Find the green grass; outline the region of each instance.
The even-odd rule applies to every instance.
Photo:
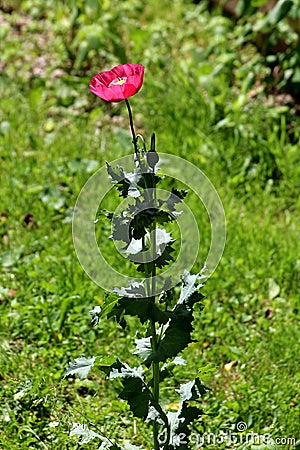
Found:
[[[251,61],[257,73],[268,72],[251,44],[243,48],[231,21],[180,1],[174,2],[171,16],[167,19],[156,11],[158,2],[152,1],[145,8],[137,1],[121,17],[122,38],[130,59],[146,65],[143,90],[131,102],[138,130],[148,138],[156,130],[158,150],[183,157],[197,165],[213,182],[223,202],[227,221],[227,244],[221,263],[204,288],[206,296],[204,312],[196,314],[194,336],[196,340],[184,353],[190,367],[177,370],[176,379],[186,380],[209,363],[217,369],[203,378],[212,391],[203,402],[205,414],[196,426],[199,433],[209,430],[217,434],[244,420],[250,432],[299,439],[299,331],[300,243],[298,118],[295,113],[262,91],[252,98],[245,86]],[[1,407],[0,447],[4,449],[79,448],[68,435],[72,422],[85,422],[95,431],[150,448],[150,432],[143,423],[132,419],[127,406],[117,399],[117,391],[95,368],[86,381],[63,377],[67,364],[77,357],[114,353],[123,360],[131,361],[132,337],[112,322],[107,322],[94,329],[90,327],[89,309],[102,302],[104,292],[89,279],[78,262],[72,242],[72,212],[79,192],[92,173],[108,162],[131,153],[131,146],[125,104],[105,105],[88,92],[89,76],[120,60],[115,47],[100,57],[93,49],[81,68],[69,70],[63,76],[53,77],[53,70],[65,65],[69,57],[63,44],[64,36],[58,25],[63,21],[59,6],[48,5],[47,15],[43,15],[37,2],[6,2],[16,8],[12,15],[1,11],[3,23],[0,33],[7,33],[3,56],[6,66],[0,77],[0,165],[1,169],[0,274],[0,351]],[[23,45],[13,26],[14,19],[26,21],[28,43],[35,41],[39,28],[51,30],[44,51],[53,63],[47,65],[45,77],[32,74],[31,70],[42,49]],[[177,402],[171,386],[166,386],[161,395],[167,404]],[[200,207],[191,193],[188,200],[191,207]],[[200,255],[194,270],[202,269]],[[96,440],[84,447],[97,448]],[[206,237],[205,220],[199,219]],[[138,19],[142,25],[140,33],[136,24]]]

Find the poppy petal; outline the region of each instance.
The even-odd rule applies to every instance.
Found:
[[[119,102],[137,93],[142,86],[144,73],[144,66],[137,64],[132,64],[128,63],[126,64],[116,66],[109,71],[102,72],[92,77],[90,84],[90,90],[96,95],[106,101],[111,102]]]

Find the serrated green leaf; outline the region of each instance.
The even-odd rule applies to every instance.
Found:
[[[114,291],[119,295],[123,295],[122,299],[117,297],[116,301],[110,303],[111,307],[106,309],[103,313],[107,314],[107,317],[115,317],[118,323],[125,328],[126,324],[124,317],[126,315],[137,316],[142,323],[150,319],[162,324],[167,323],[170,313],[160,310],[157,305],[153,302],[153,298],[147,297],[145,293],[144,282],[129,282],[129,288],[115,288]]]
[[[130,368],[127,364],[123,364],[118,360],[109,367],[102,367],[102,369],[108,379],[114,379],[119,378],[123,388],[119,395],[121,399],[126,400],[130,407],[130,409],[136,417],[146,419],[151,409],[155,408],[160,419],[165,424],[167,424],[167,417],[160,405],[156,402],[150,389],[144,380],[144,371],[142,367]]]
[[[109,163],[106,161],[106,167],[108,174],[112,180],[115,184],[120,193],[125,199],[128,195],[135,198],[140,196],[140,192],[137,186],[140,180],[143,176],[140,168],[135,169],[134,172],[125,172],[122,167],[118,166],[119,173],[113,170]]]
[[[113,226],[113,231],[111,236],[109,237],[112,238],[115,242],[116,240],[126,242],[124,243],[129,244],[130,240],[130,236],[129,234],[131,218],[130,218],[123,216],[113,216],[112,224]]]
[[[153,202],[151,201],[145,200],[130,208],[130,212],[133,216],[130,224],[130,236],[137,240],[143,238],[149,230],[154,228],[154,224],[157,225],[163,225],[176,219],[176,217],[166,211],[153,207]]]
[[[163,325],[162,331],[164,327],[165,329],[163,332],[163,337],[158,346],[157,350],[149,356],[145,362],[146,366],[154,362],[165,362],[167,359],[175,356],[179,353],[191,342],[192,342],[191,337],[192,328],[191,324],[193,319],[192,315],[188,313],[188,314],[185,318],[181,313],[181,317],[177,317],[174,315],[170,321],[165,327]]]
[[[109,314],[108,317],[116,317],[117,322],[120,323],[122,322],[125,314],[139,317],[140,321],[143,323],[151,317],[151,311],[153,307],[153,300],[150,298],[130,298],[124,297],[120,299],[114,307]]]
[[[165,308],[171,307],[174,302],[175,294],[175,287],[172,287],[172,280],[171,278],[167,278],[165,281],[163,289],[163,291],[160,296],[159,298],[159,302],[160,304],[164,304]]]
[[[186,365],[186,364],[185,360],[181,357],[175,357],[172,361],[164,363],[161,369],[160,374],[160,380],[161,382],[165,379],[169,377],[172,378],[173,376],[173,371],[175,367],[175,366],[180,365]]]
[[[145,173],[144,171],[143,175],[139,181],[138,186],[139,186],[144,189],[149,189],[156,188],[157,184],[159,183],[161,179],[159,176],[155,175],[154,176],[152,172],[150,173]]]
[[[158,257],[154,260],[146,263],[146,264],[142,263],[137,267],[137,271],[143,273],[152,273],[154,268],[155,267],[160,268],[160,269],[169,264],[170,261],[174,261],[174,259],[172,255],[171,255],[175,250],[170,243],[166,245],[164,250],[161,256]]]
[[[187,190],[180,190],[173,188],[172,189],[171,193],[169,197],[166,201],[165,203],[167,207],[171,214],[177,213],[176,212],[175,206],[181,202],[186,196],[188,192]]]
[[[107,372],[107,378],[111,379],[120,378],[123,388],[119,395],[122,399],[127,401],[133,414],[137,417],[145,419],[148,415],[148,411],[152,398],[152,394],[143,379],[143,371],[142,367],[131,369],[127,364],[123,364],[118,361],[111,366]]]
[[[106,169],[108,173],[112,180],[118,182],[122,181],[122,176],[113,170],[111,166],[107,161],[106,163]]]
[[[137,186],[138,186],[139,181],[142,177],[143,176],[139,169],[135,169],[133,173],[127,172],[123,172],[126,181],[130,182],[129,183],[128,195],[134,198],[139,197],[141,193]]]
[[[150,391],[146,387],[145,383],[141,379],[136,377],[137,378],[126,378],[123,382],[124,387],[120,394],[120,398],[121,398],[127,401],[133,414],[137,417],[144,419],[148,416],[149,403],[151,398]]]
[[[147,268],[148,273],[152,270],[153,266],[162,267],[162,264],[165,264],[166,255],[175,250],[170,246],[174,241],[170,233],[163,229],[156,227],[151,233],[147,232],[141,239],[132,238],[128,246],[123,250],[129,255],[135,255],[140,253],[143,261],[146,261],[141,266],[145,272]],[[162,260],[163,254],[164,256]]]
[[[160,333],[162,336],[157,349],[154,353],[149,356],[145,362],[147,365],[153,362],[164,362],[169,358],[178,355],[191,341],[191,334],[193,330],[192,321],[193,323],[193,308],[195,303],[201,302],[203,295],[198,290],[203,284],[196,284],[200,278],[199,274],[195,275],[191,275],[186,271],[183,276],[180,297],[176,305],[171,312],[168,313],[169,320],[167,324],[161,327]]]
[[[188,426],[201,415],[203,414],[203,410],[195,406],[189,406],[188,401],[196,400],[208,391],[197,377],[195,380],[181,385],[179,390],[180,396],[180,405],[178,411],[175,413],[170,411],[167,415],[170,427],[170,443],[167,448],[170,450],[176,449],[177,450],[186,450],[189,442],[189,431]]]
[[[188,448],[189,438],[188,439],[189,433],[188,425],[195,421],[203,412],[200,408],[193,406],[184,405],[178,412],[169,412],[167,415],[170,426],[171,431],[170,436],[170,442],[168,446],[168,450],[185,450]]]
[[[105,296],[103,303],[101,307],[101,316],[108,316],[117,304],[119,300],[119,298],[116,294],[115,296],[113,293]]]
[[[149,408],[148,415],[146,419],[145,418],[145,422],[155,422],[161,425],[166,425],[166,422],[161,418],[161,414],[160,413],[156,408],[151,405]],[[166,419],[167,421],[167,417],[166,415]]]
[[[119,191],[121,197],[122,195],[125,199],[128,195],[129,188],[130,186],[130,182],[123,177],[125,176],[122,176],[123,170],[123,169],[119,167],[119,172],[122,172],[119,174],[114,171],[108,162],[106,162],[106,168],[109,176],[110,176],[116,187]]]
[[[69,364],[69,368],[66,370],[65,377],[70,375],[77,374],[80,379],[81,379],[87,376],[96,359],[96,357],[91,357],[93,358],[88,359],[84,357],[78,357],[74,362],[74,363],[70,362]]]
[[[175,366],[178,365],[186,365],[186,363],[185,359],[180,356],[178,356],[174,358],[171,362],[171,364]]]

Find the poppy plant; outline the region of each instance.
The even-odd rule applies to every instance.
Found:
[[[123,65],[119,65],[113,68],[109,71],[105,71],[93,76],[89,85],[91,92],[107,102],[120,102],[136,94],[142,86],[144,73],[144,66],[137,64],[132,64],[128,63]]]
[[[185,198],[187,191],[173,187],[168,195],[156,187],[166,175],[172,183],[179,168],[180,180],[189,186],[191,173],[197,182],[196,167],[185,161],[164,156],[161,167],[157,167],[160,156],[156,151],[155,133],[151,135],[150,148],[146,146],[143,136],[135,133],[133,118],[129,98],[138,92],[143,83],[144,66],[127,63],[95,75],[90,82],[90,91],[107,102],[119,102],[123,100],[127,108],[134,152],[132,172],[128,172],[128,158],[121,158],[113,163],[125,161],[126,171],[119,165],[114,169],[107,161],[106,166],[107,172],[122,201],[112,205],[113,211],[99,210],[99,197],[95,196],[95,180],[104,196],[112,192],[102,178],[103,170],[97,172],[100,177],[93,178],[92,191],[88,182],[77,200],[73,223],[74,244],[83,267],[96,283],[108,287],[101,308],[98,304],[91,310],[92,326],[101,325],[104,318],[113,319],[126,331],[132,324],[135,337],[134,361],[138,356],[142,360],[137,367],[131,367],[112,354],[100,356],[101,360],[96,366],[105,374],[107,379],[119,378],[118,382],[122,389],[119,394],[119,399],[127,401],[129,409],[134,416],[152,425],[153,444],[146,447],[155,450],[174,450],[187,448],[192,441],[192,424],[204,413],[195,403],[208,390],[197,375],[195,379],[178,385],[177,375],[172,385],[177,386],[179,410],[171,413],[165,406],[165,397],[161,395],[161,385],[168,377],[173,378],[173,371],[165,368],[169,363],[173,366],[186,364],[180,355],[193,340],[194,305],[198,304],[198,312],[203,309],[201,289],[203,274],[191,274],[186,269],[180,278],[182,282],[181,290],[172,288],[179,284],[174,272],[178,270],[178,262],[181,255],[183,240],[175,248],[176,241],[165,226],[172,221],[182,235],[181,221],[177,223],[178,206]],[[96,230],[93,224],[96,210],[111,221],[112,233],[110,237],[124,258],[136,265],[137,277],[133,278],[132,268],[125,263],[126,273],[110,264],[109,258],[104,261],[101,251],[102,242],[96,242],[94,238]],[[86,443],[97,437],[104,443],[107,450],[122,450],[126,448],[112,442],[109,438],[89,430],[85,424],[75,423],[69,435],[80,435]],[[88,374],[97,357],[81,357],[70,363],[65,375],[78,374],[80,380]],[[97,253],[101,257],[92,268],[86,257],[87,251]],[[195,248],[197,257],[199,247],[192,232],[184,239]],[[96,248],[90,251],[84,244],[90,245],[96,243]],[[182,178],[181,173],[186,167],[189,172]],[[127,448],[143,449],[128,443]],[[121,286],[123,281],[128,280],[128,287]],[[113,287],[113,280],[118,281],[118,287]],[[127,320],[128,316],[134,317],[134,322]],[[167,386],[171,386],[171,380],[167,380]],[[139,320],[141,327],[136,329]]]

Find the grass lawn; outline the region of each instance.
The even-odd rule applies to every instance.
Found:
[[[89,310],[103,302],[104,291],[90,280],[78,262],[72,241],[72,216],[76,200],[84,184],[99,167],[132,151],[125,104],[105,104],[89,93],[88,85],[91,75],[126,60],[145,65],[145,80],[141,92],[131,100],[137,130],[148,140],[154,130],[157,135],[157,150],[182,157],[199,167],[213,183],[223,203],[227,225],[226,247],[219,266],[205,286],[205,310],[195,314],[194,342],[183,352],[189,366],[176,368],[174,380],[187,381],[201,369],[204,382],[211,390],[203,401],[204,414],[194,427],[195,448],[200,448],[200,438],[206,432],[217,436],[237,430],[237,424],[245,422],[247,432],[281,439],[280,448],[292,449],[300,438],[299,356],[300,220],[300,190],[299,113],[297,105],[277,92],[268,92],[266,81],[270,71],[255,47],[243,38],[242,28],[217,13],[209,13],[202,2],[197,6],[189,2],[126,1],[117,9],[117,1],[99,2],[49,2],[8,0],[0,3],[0,48],[2,55],[0,79],[0,157],[1,179],[0,232],[0,400],[0,448],[9,450],[30,449],[71,449],[81,447],[69,434],[73,422],[85,423],[95,432],[148,449],[151,445],[151,434],[145,424],[133,418],[127,405],[118,399],[118,386],[104,379],[104,375],[93,368],[87,379],[63,378],[68,363],[80,356],[115,354],[123,361],[132,362],[133,337],[111,320],[91,328]],[[206,441],[202,448],[277,448],[271,446],[255,447],[243,441],[230,445]],[[173,386],[170,382],[161,393],[164,404],[176,408]],[[201,207],[191,192],[186,201],[194,211]],[[200,217],[198,225],[207,243],[207,221]],[[201,253],[192,271],[200,271],[203,263]],[[101,443],[94,439],[83,448],[96,449]],[[109,236],[109,226],[103,225],[103,234]]]

